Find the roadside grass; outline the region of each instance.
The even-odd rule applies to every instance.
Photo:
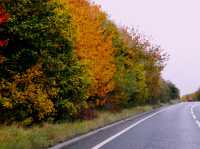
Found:
[[[131,116],[137,115],[137,114],[152,110],[155,107],[147,105],[146,106],[134,107],[135,108],[125,109],[118,113],[113,113],[106,111],[102,111],[98,113],[98,118],[97,118],[93,120],[85,121],[87,120],[82,121],[78,121],[71,123],[68,122],[59,124],[50,124],[46,123],[42,126],[33,126],[32,128],[28,128],[18,127],[17,125],[7,126],[0,126],[0,149],[40,149],[47,148],[51,146],[64,141],[78,135],[83,134],[90,131],[114,122]]]

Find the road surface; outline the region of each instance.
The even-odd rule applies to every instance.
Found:
[[[64,149],[200,149],[200,103],[196,102],[188,102],[186,103],[182,103],[152,112],[131,120],[115,126],[99,132],[79,141],[62,148]]]

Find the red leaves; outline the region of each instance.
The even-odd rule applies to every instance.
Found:
[[[7,22],[9,18],[9,15],[1,5],[0,6],[0,25],[1,25]],[[3,47],[7,45],[8,44],[8,40],[6,40],[0,39],[0,47]]]
[[[0,7],[0,25],[7,22],[9,18],[9,15],[1,5]]]
[[[0,40],[0,47],[3,47],[7,45],[8,44],[8,40]]]
[[[0,15],[0,25],[7,22],[7,21],[9,17],[9,15],[7,14],[3,14],[5,15]]]

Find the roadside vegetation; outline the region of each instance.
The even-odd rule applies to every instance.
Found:
[[[91,123],[91,125],[106,115],[102,120],[107,118],[113,117],[113,121],[117,120],[116,115],[106,111],[123,114],[119,112],[132,108],[137,111],[137,106],[150,105],[155,105],[162,102],[166,103],[172,100],[179,98],[179,91],[174,84],[163,79],[161,75],[168,59],[168,55],[160,47],[153,44],[132,28],[122,27],[116,26],[108,17],[106,13],[102,11],[100,7],[86,0],[19,0],[15,1],[9,0],[0,0],[0,109],[0,147],[9,148],[9,143],[6,147],[6,140],[13,139],[14,135],[18,136],[13,141],[18,141],[20,149],[20,143],[24,143],[19,137],[24,136],[30,144],[24,148],[32,148],[32,143],[39,144],[37,148],[43,147],[42,143],[47,142],[44,146],[66,139],[70,133],[71,123],[75,123],[74,127],[71,131],[78,131],[72,134],[81,133],[105,124],[99,121],[98,124],[89,128],[84,128],[87,124]],[[53,132],[42,138],[43,131]],[[105,110],[105,114],[98,114],[100,110]],[[37,134],[41,134],[41,145],[40,140]],[[33,125],[43,125],[42,128]],[[66,122],[62,124],[57,124],[61,122]]]
[[[5,126],[1,126],[0,129],[0,149],[40,149],[47,148],[58,143],[65,141],[69,139],[78,135],[86,133],[90,131],[104,126],[125,118],[134,116],[140,113],[149,111],[153,109],[155,107],[147,105],[149,106],[141,106],[128,109],[125,109],[120,112],[115,113],[111,112],[105,111],[98,112],[99,116],[96,119],[88,121],[89,120],[81,120],[73,122],[63,123],[52,124],[48,123],[44,123],[41,125],[34,125],[33,127],[29,128],[20,127],[17,125]],[[159,108],[160,105],[155,106]]]
[[[185,95],[180,98],[184,101],[200,101],[200,87],[198,90],[190,94]]]

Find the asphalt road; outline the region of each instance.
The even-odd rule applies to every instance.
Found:
[[[200,149],[200,103],[194,102],[190,102],[186,103],[182,103],[175,105],[146,114],[143,115],[134,119],[115,126],[99,132],[79,141],[62,148],[65,149]]]

